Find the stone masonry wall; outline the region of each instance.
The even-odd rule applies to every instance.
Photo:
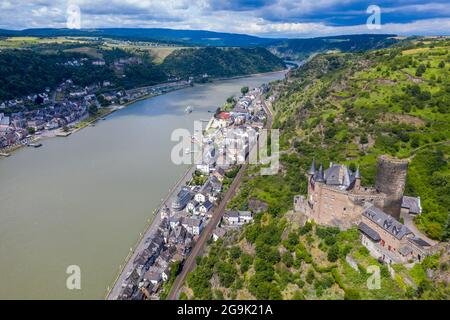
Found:
[[[379,157],[377,166],[376,183],[376,189],[380,192],[384,193],[388,196],[384,202],[383,210],[399,221],[400,216],[401,204],[406,182],[406,177],[408,164],[408,160],[402,160],[383,155]]]

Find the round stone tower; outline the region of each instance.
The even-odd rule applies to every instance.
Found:
[[[384,202],[383,210],[390,215],[399,221],[403,194],[405,188],[407,171],[408,164],[408,160],[397,159],[386,155],[382,155],[378,159],[376,178],[376,189],[380,192],[385,193],[387,197]]]

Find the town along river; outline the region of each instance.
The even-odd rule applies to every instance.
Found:
[[[229,96],[239,94],[242,86],[254,87],[284,77],[284,72],[280,72],[198,85],[135,103],[97,123],[95,127],[88,127],[66,138],[53,138],[44,140],[41,148],[22,148],[7,158],[0,158],[0,299],[103,299],[119,270],[119,266],[144,230],[154,210],[188,167],[173,165],[170,158],[171,149],[177,143],[170,140],[172,131],[177,128],[186,128],[193,132],[193,120],[208,119],[213,115],[209,112],[222,105]],[[75,264],[81,268],[81,290],[68,290],[66,286],[66,268]],[[187,106],[193,106],[193,112],[188,115],[185,111]]]

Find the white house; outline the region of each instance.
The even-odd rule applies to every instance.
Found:
[[[190,201],[186,206],[186,209],[185,207],[186,212],[190,213],[194,213],[195,215],[196,211],[197,206],[198,208],[199,202],[194,199]]]
[[[224,215],[224,219],[227,224],[231,225],[235,225],[239,224],[239,213],[236,211],[227,211]]]
[[[224,216],[224,219],[227,224],[232,225],[242,225],[253,221],[253,217],[251,212],[249,211],[227,211]]]
[[[161,282],[162,278],[162,274],[155,268],[151,267],[144,275],[144,281],[146,280],[153,284],[154,285],[156,285]]]
[[[161,219],[169,218],[170,216],[170,209],[166,206],[162,208],[161,207],[160,213]]]
[[[209,164],[197,164],[196,169],[201,172],[205,174],[209,174],[210,173],[210,169],[211,169]]]
[[[173,229],[179,225],[181,221],[180,217],[173,216],[169,218],[169,224],[172,229]]]
[[[196,202],[200,203],[204,203],[208,198],[207,199],[207,194],[203,192],[199,192],[195,194],[194,198]]]
[[[200,215],[204,216],[205,215],[213,208],[213,204],[209,201],[208,200],[203,203],[199,205],[197,209]]]
[[[248,223],[253,221],[253,217],[251,212],[249,211],[239,211],[239,221],[243,224]]]

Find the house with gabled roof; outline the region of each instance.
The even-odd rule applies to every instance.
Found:
[[[196,211],[199,215],[204,216],[213,209],[213,204],[208,200],[207,200],[203,203],[199,204],[197,208],[196,207]]]
[[[195,194],[194,198],[197,203],[204,203],[208,198],[208,196],[206,192],[200,191]]]
[[[224,169],[220,167],[218,167],[212,172],[212,176],[216,177],[221,183],[225,177],[225,175],[226,173]]]
[[[422,209],[421,204],[420,197],[403,196],[402,200],[401,209],[401,213],[405,213],[410,214],[417,215],[422,213]]]
[[[199,202],[194,199],[187,204],[185,209],[187,213],[195,214],[196,212],[197,207],[199,206]]]
[[[186,187],[183,187],[178,193],[176,198],[172,204],[172,208],[175,210],[183,210],[191,199],[192,199],[194,195],[190,189]]]
[[[216,241],[221,238],[226,234],[226,229],[220,227],[216,227],[212,235],[213,241]]]
[[[242,225],[253,221],[253,214],[249,211],[229,211],[225,212],[224,217],[223,217],[226,224],[231,225]]]
[[[190,218],[186,218],[183,223],[183,227],[187,230],[187,232],[193,235],[199,235],[203,229],[203,220],[198,218],[192,218],[188,217]]]

